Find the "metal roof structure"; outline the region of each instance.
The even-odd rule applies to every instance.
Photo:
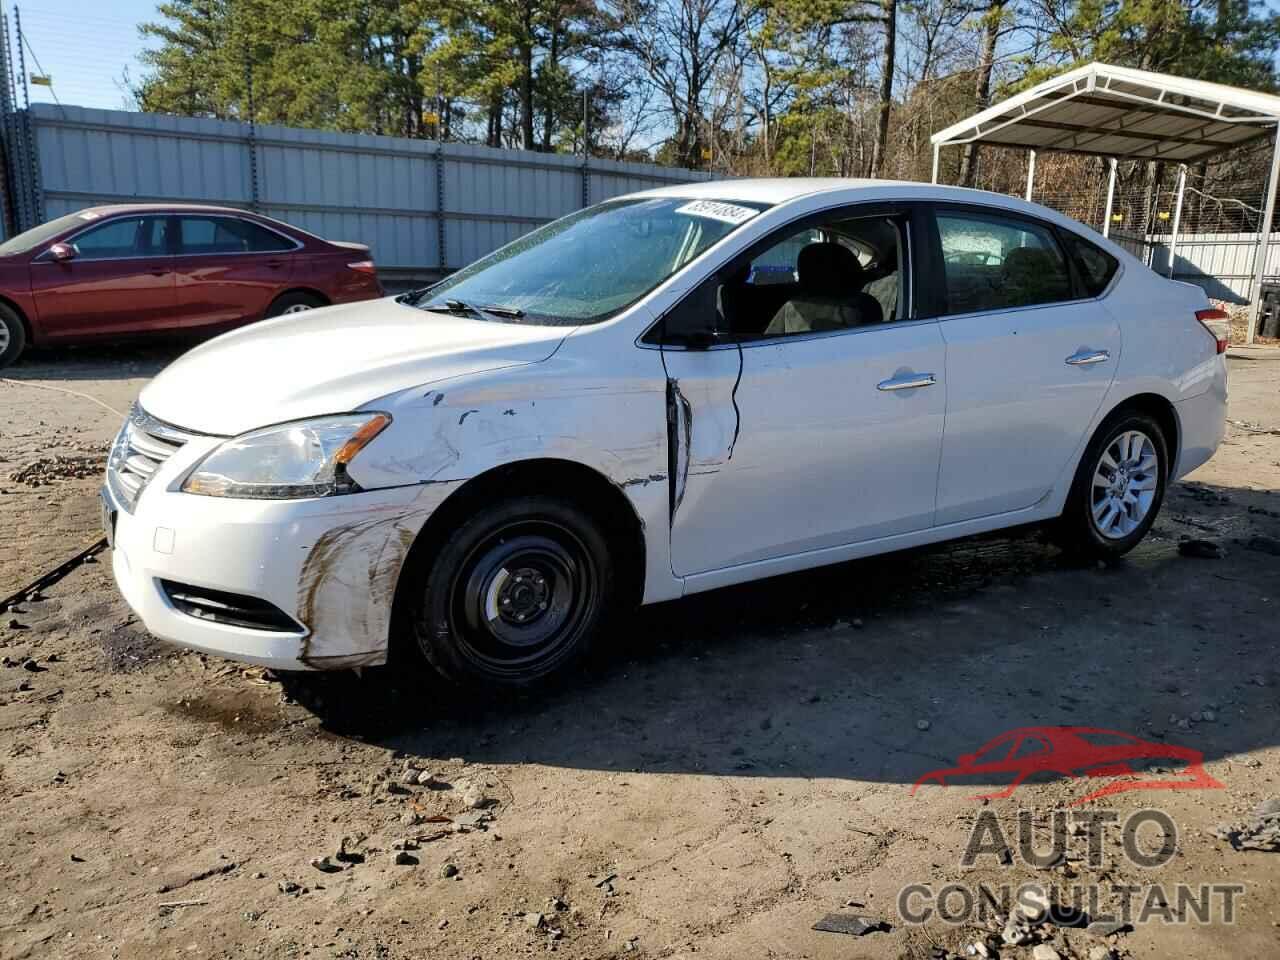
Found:
[[[932,135],[933,146],[980,143],[1037,150],[1096,154],[1121,159],[1193,163],[1267,135],[1280,121],[1280,97],[1208,82],[1093,62],[1042,83]]]
[[[983,144],[1029,150],[1026,200],[1031,198],[1037,152],[1052,151],[1109,156],[1111,170],[1102,233],[1109,231],[1118,160],[1159,161],[1179,164],[1177,199],[1170,242],[1169,270],[1172,275],[1188,165],[1280,133],[1280,96],[1203,81],[1094,62],[1064,73],[933,134],[933,182],[937,182],[941,147]],[[1248,327],[1248,342],[1252,343],[1260,310],[1267,226],[1273,223],[1276,187],[1280,174],[1280,139],[1277,135],[1268,179],[1252,283],[1253,318]]]

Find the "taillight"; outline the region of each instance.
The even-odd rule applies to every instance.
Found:
[[[376,275],[376,270],[375,265],[373,260],[369,259],[350,263],[347,264],[348,269],[361,273]]]
[[[1216,354],[1224,354],[1229,347],[1229,334],[1230,316],[1226,311],[1215,308],[1196,310],[1196,318],[1214,339],[1216,344]]]

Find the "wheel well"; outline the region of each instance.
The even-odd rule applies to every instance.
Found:
[[[284,297],[296,294],[302,294],[311,297],[320,301],[321,305],[328,305],[332,302],[323,293],[313,288],[301,287],[294,287],[286,290],[277,295],[271,302],[272,304]]]
[[[1170,479],[1176,466],[1180,442],[1177,416],[1171,402],[1159,394],[1147,393],[1130,397],[1117,406],[1108,417],[1109,419],[1121,411],[1138,410],[1152,417],[1160,426],[1164,434],[1168,446]]]
[[[400,575],[393,604],[393,636],[390,643],[394,652],[397,636],[408,636],[409,596],[405,585],[418,579],[410,574],[422,571],[451,532],[482,507],[515,493],[525,495],[537,493],[563,495],[585,510],[599,523],[611,542],[621,542],[622,548],[613,552],[623,604],[638,604],[643,595],[646,554],[643,526],[632,505],[621,489],[599,472],[578,462],[555,459],[534,459],[496,467],[467,481],[435,510],[411,546]]]

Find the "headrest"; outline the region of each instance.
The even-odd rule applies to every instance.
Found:
[[[820,242],[807,245],[800,252],[797,259],[797,272],[800,285],[804,291],[823,295],[836,296],[861,290],[863,283],[863,270],[855,254],[843,245],[833,242]]]
[[[1005,258],[1003,266],[1005,273],[1022,277],[1033,275],[1043,276],[1062,272],[1051,253],[1041,248],[1023,247],[1012,250]]]

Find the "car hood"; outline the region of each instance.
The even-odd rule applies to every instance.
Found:
[[[191,431],[230,436],[271,424],[318,415],[346,412],[397,391],[450,378],[549,358],[573,328],[513,324],[421,310],[387,299],[319,309],[253,324],[216,338],[186,353],[152,380],[140,394],[140,404],[150,415]]]

